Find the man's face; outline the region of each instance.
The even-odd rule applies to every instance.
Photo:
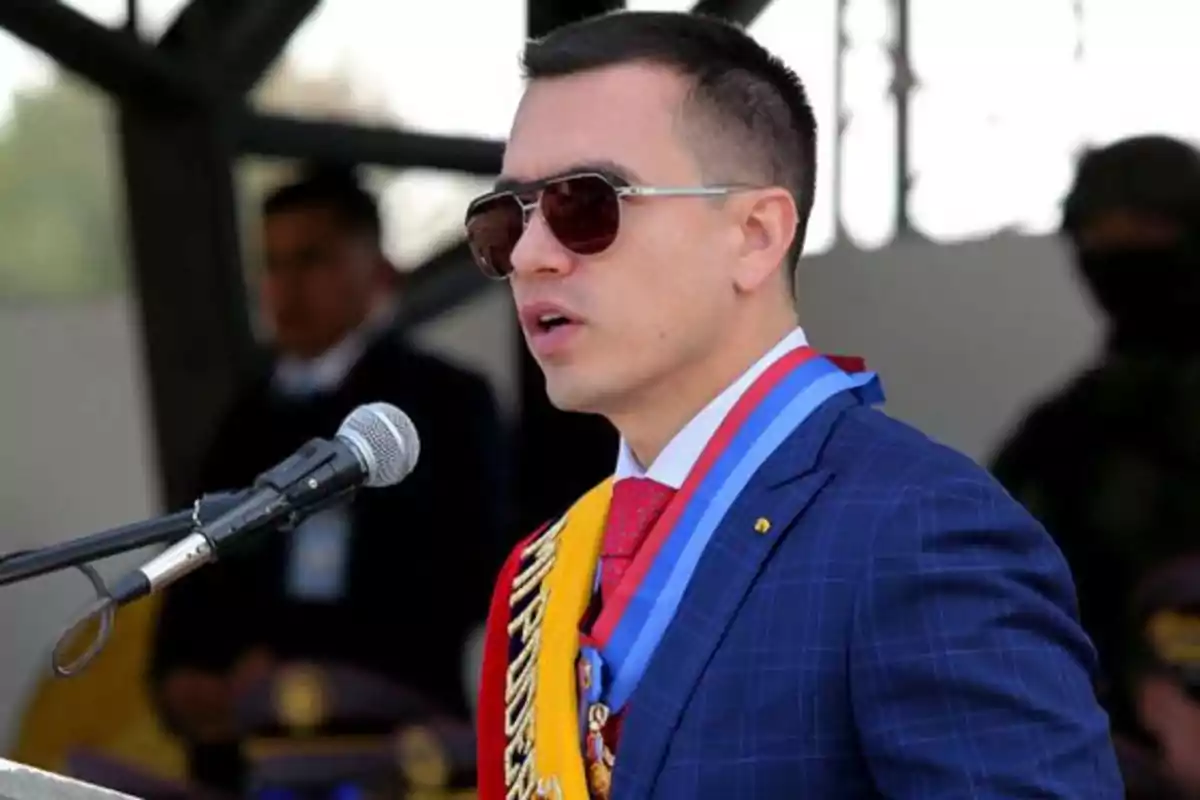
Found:
[[[670,391],[672,382],[700,363],[728,337],[735,292],[730,265],[735,262],[741,229],[729,208],[733,201],[694,197],[649,197],[621,200],[620,230],[615,242],[600,255],[577,256],[555,239],[539,213],[534,213],[512,256],[511,286],[527,342],[545,374],[549,398],[561,409],[614,415],[649,392]],[[681,132],[680,111],[687,87],[683,78],[668,70],[642,64],[627,64],[559,78],[532,81],[518,110],[503,163],[504,178],[531,181],[599,164],[615,166],[631,184],[660,187],[701,187],[701,171]],[[542,330],[533,318],[542,313],[560,313],[572,323],[550,331]]]
[[[1200,258],[1181,223],[1155,215],[1116,209],[1095,216],[1080,227],[1075,237],[1076,253],[1081,274],[1099,308],[1124,336],[1165,351],[1181,348],[1193,351],[1197,341],[1197,314],[1200,309]]]
[[[365,320],[378,289],[382,260],[368,236],[352,234],[333,212],[325,209],[297,209],[273,213],[266,218],[264,234],[265,266],[261,297],[266,318],[272,326],[276,343],[283,352],[301,357],[314,357],[329,349]]]
[[[1077,237],[1079,249],[1087,253],[1134,249],[1154,249],[1171,247],[1181,239],[1183,231],[1177,223],[1158,216],[1121,209],[1115,209],[1095,215],[1082,226]]]

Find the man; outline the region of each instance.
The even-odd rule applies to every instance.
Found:
[[[239,552],[189,576],[166,592],[150,674],[165,717],[192,745],[192,770],[202,782],[233,789],[240,779],[230,710],[237,692],[283,661],[336,661],[376,672],[419,692],[447,712],[465,717],[469,708],[460,679],[462,651],[469,633],[486,612],[488,588],[502,559],[498,545],[501,484],[498,414],[485,381],[403,345],[390,326],[395,271],[382,252],[380,219],[375,200],[348,174],[320,172],[274,192],[264,203],[262,304],[277,353],[266,370],[238,398],[216,436],[203,472],[201,492],[240,488],[313,437],[332,437],[346,416],[361,404],[382,400],[400,407],[412,418],[423,442],[420,461],[413,473],[396,487],[361,492],[351,506],[315,514],[292,534],[258,537]],[[452,581],[440,566],[455,563]]]
[[[1046,527],[1064,553],[1077,583],[1082,622],[1099,653],[1104,698],[1116,728],[1132,734],[1136,726],[1123,672],[1131,642],[1123,635],[1124,609],[1139,580],[1152,566],[1191,550],[1200,519],[1200,397],[1200,155],[1187,143],[1163,136],[1141,136],[1116,142],[1086,154],[1064,205],[1062,230],[1079,274],[1106,323],[1105,342],[1096,362],[1032,411],[994,459],[993,473]]]
[[[1090,683],[1094,654],[1077,622],[1070,573],[1045,532],[975,464],[866,406],[877,389],[872,375],[846,373],[809,349],[793,308],[792,284],[814,191],[815,123],[797,76],[739,30],[707,18],[671,13],[618,13],[562,28],[525,49],[528,84],[512,127],[497,191],[470,204],[465,226],[482,269],[509,279],[521,324],[557,407],[606,416],[622,435],[616,474],[512,553],[493,595],[479,713],[480,797],[737,798],[1118,798],[1123,793],[1106,722]]]

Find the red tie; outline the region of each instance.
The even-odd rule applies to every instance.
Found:
[[[646,478],[626,478],[615,482],[601,549],[600,590],[601,605],[610,599],[647,536],[676,492],[670,487]],[[589,771],[589,779],[592,797],[607,800],[611,773],[607,770],[599,770],[600,778],[593,770],[597,765],[593,764]],[[609,718],[600,734],[610,754],[616,752],[623,713]],[[594,752],[587,752],[589,763],[594,760]]]
[[[601,551],[600,597],[602,603],[610,599],[647,536],[676,492],[670,487],[646,478],[625,478],[615,483],[606,523]]]

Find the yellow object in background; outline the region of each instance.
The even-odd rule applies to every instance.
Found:
[[[20,721],[11,758],[20,762],[58,773],[66,772],[68,755],[81,749],[102,755],[159,778],[180,781],[186,777],[185,755],[177,740],[161,726],[146,688],[145,675],[149,659],[151,641],[159,604],[158,596],[152,595],[119,610],[110,639],[98,657],[80,673],[69,678],[42,677],[36,685]]]

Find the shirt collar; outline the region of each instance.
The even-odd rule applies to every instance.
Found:
[[[695,416],[674,436],[647,470],[641,466],[622,437],[619,447],[615,478],[645,477],[678,490],[707,444],[731,409],[754,382],[769,366],[790,351],[809,344],[802,328],[797,327],[786,336]]]
[[[336,390],[359,361],[371,342],[388,327],[394,316],[394,312],[389,306],[373,313],[363,324],[321,355],[308,359],[285,355],[280,358],[276,365],[272,381],[274,388],[286,395],[299,397]]]

